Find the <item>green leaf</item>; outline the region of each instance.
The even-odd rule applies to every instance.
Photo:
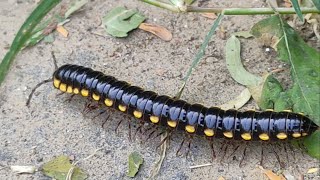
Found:
[[[53,43],[55,39],[53,35],[54,34],[49,34],[48,36],[44,37],[43,41],[47,43]]]
[[[301,11],[300,6],[297,0],[291,0],[291,2],[295,10],[295,11],[297,14],[300,20],[303,21],[303,19],[304,19]]]
[[[0,86],[3,81],[6,75],[13,60],[18,52],[23,48],[25,44],[32,35],[34,33],[32,33],[35,28],[47,13],[58,4],[62,0],[51,0],[49,1],[45,0],[40,2],[40,3],[27,19],[19,30],[13,41],[9,51],[5,56],[2,61],[0,65]]]
[[[229,71],[234,80],[238,81],[237,82],[246,86],[254,86],[259,84],[262,80],[262,78],[258,76],[252,74],[245,69],[242,64],[240,54],[240,42],[233,34],[227,41],[225,49],[226,51],[226,64]]]
[[[276,110],[283,110],[288,108],[293,109],[294,112],[302,112],[309,116],[319,127],[320,123],[320,105],[319,101],[320,97],[320,53],[306,44],[303,40],[287,23],[283,22],[278,15],[276,15],[258,22],[252,29],[251,32],[256,37],[270,37],[273,39],[277,39],[276,47],[278,51],[278,55],[281,60],[291,65],[290,71],[293,84],[291,88],[285,91],[277,92],[281,90],[278,86],[274,91],[268,93],[278,93],[278,96],[263,97],[269,102],[263,102],[267,104],[271,102],[274,104]],[[263,91],[273,91],[269,89]]]
[[[137,28],[145,19],[146,18],[142,15],[136,10],[127,10],[123,7],[117,7],[108,12],[106,16],[103,17],[103,21],[102,22],[107,32],[108,33],[113,36],[118,37],[126,37],[128,32],[132,30]]]
[[[73,13],[78,10],[82,7],[87,3],[88,3],[88,0],[75,0],[71,3],[70,7],[66,12],[64,18],[65,16],[65,20],[66,19]]]
[[[312,0],[313,4],[315,5],[318,10],[320,10],[320,1],[318,0]]]
[[[251,31],[239,31],[232,34],[233,35],[237,37],[241,37],[246,38],[254,37],[253,36],[250,32]]]
[[[174,5],[178,7],[182,7],[184,4],[184,0],[170,0],[170,2]]]
[[[184,0],[187,5],[191,5],[195,0]]]
[[[83,180],[87,178],[87,176],[80,168],[76,167],[70,163],[70,161],[69,157],[62,155],[61,155],[43,165],[42,170],[42,172],[46,175],[55,179],[61,180],[65,180],[69,171],[73,166],[74,168],[74,170],[72,175],[72,179],[77,180]]]
[[[135,177],[135,176],[138,171],[140,166],[143,162],[143,158],[142,157],[139,153],[135,152],[134,152],[129,155],[129,170],[127,174],[127,176],[131,177]]]
[[[231,100],[226,103],[219,106],[220,108],[225,110],[232,109],[238,109],[245,105],[250,99],[251,98],[251,94],[248,88],[245,89],[235,98]]]
[[[313,157],[319,159],[320,159],[320,130],[318,130],[313,133],[313,134],[309,136],[304,139],[303,144],[307,149],[308,154]]]

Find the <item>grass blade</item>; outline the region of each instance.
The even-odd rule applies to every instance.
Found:
[[[200,48],[191,65],[186,75],[183,80],[183,82],[178,92],[175,97],[178,98],[180,98],[183,91],[186,83],[192,73],[193,70],[199,63],[204,54],[206,48],[210,40],[219,24],[222,19],[224,15],[222,14],[220,14],[213,24],[213,25],[207,35],[206,35],[205,39]]]
[[[299,4],[297,0],[291,0],[291,2],[294,8],[296,13],[301,21],[303,21],[303,17]]]
[[[56,6],[62,0],[43,0],[36,8],[27,19],[22,26],[18,32],[14,40],[13,41],[9,51],[5,56],[2,61],[0,65],[0,86],[3,81],[8,71],[13,60],[16,55],[17,54],[32,35],[32,32],[36,26],[50,10]]]
[[[320,10],[320,1],[318,0],[312,0],[312,1],[317,9]]]

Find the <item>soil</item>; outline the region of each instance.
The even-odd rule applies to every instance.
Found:
[[[144,162],[135,179],[148,179],[155,162],[159,159],[160,150],[156,148],[160,142],[159,138],[145,141],[146,135],[139,134],[130,141],[128,137],[128,120],[134,123],[135,119],[109,109],[105,114],[93,119],[98,110],[82,114],[86,100],[78,96],[67,102],[70,96],[65,94],[61,95],[49,84],[43,85],[37,90],[29,108],[25,105],[29,94],[36,84],[51,77],[54,70],[51,53],[54,52],[59,66],[68,63],[90,67],[149,90],[173,96],[177,92],[188,69],[213,21],[198,14],[178,14],[146,4],[140,1],[128,1],[124,0],[114,1],[92,0],[83,10],[73,15],[70,22],[64,26],[69,32],[68,39],[54,32],[55,41],[51,43],[41,42],[35,46],[24,50],[16,57],[8,74],[0,89],[0,179],[51,179],[38,172],[31,174],[15,174],[8,168],[12,165],[30,165],[39,167],[59,155],[67,155],[78,160],[85,158],[101,147],[95,156],[81,162],[78,166],[86,172],[89,179],[131,179],[126,176],[128,168],[128,156],[134,150],[143,156]],[[163,164],[156,179],[217,179],[222,176],[226,179],[267,179],[258,167],[261,157],[261,148],[265,149],[263,167],[278,172],[285,172],[299,179],[303,176],[307,179],[315,179],[320,177],[306,172],[309,168],[318,167],[318,161],[310,157],[296,148],[291,149],[288,145],[234,142],[227,142],[227,150],[218,151],[224,142],[220,140],[213,142],[217,157],[212,162],[210,145],[202,137],[194,137],[189,157],[176,157],[176,152],[185,136],[177,131],[173,136]],[[232,79],[225,65],[225,49],[226,39],[234,32],[248,30],[257,22],[268,16],[225,16],[216,34],[210,42],[202,61],[196,68],[188,82],[182,98],[192,103],[201,103],[207,106],[218,106],[236,97],[245,88]],[[137,9],[148,18],[146,22],[163,26],[172,32],[173,38],[169,43],[141,30],[134,30],[125,38],[115,38],[107,35],[101,27],[101,18],[109,11],[116,6],[124,6],[130,9]],[[4,57],[13,38],[24,21],[36,6],[36,1],[9,0],[0,2],[0,57]],[[241,39],[242,47],[242,58],[245,65],[250,72],[260,75],[267,71],[283,66],[276,58],[276,52],[267,52],[263,46],[253,39]],[[226,0],[222,1],[214,0],[196,2],[205,7],[267,7],[264,1],[243,0],[239,1]],[[189,166],[211,163],[213,165],[194,169]],[[252,101],[242,109],[256,108],[256,104]],[[239,168],[239,163],[246,147],[245,159]],[[116,134],[115,129],[121,119],[123,121]],[[275,155],[274,150],[280,158],[282,169]],[[110,116],[103,127],[106,116]],[[181,154],[185,154],[186,149],[184,147]],[[307,36],[312,40],[313,36]]]

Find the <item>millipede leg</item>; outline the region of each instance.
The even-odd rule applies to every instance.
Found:
[[[152,130],[151,133],[149,133],[146,139],[146,141],[150,139],[154,133],[158,130],[158,126],[152,125],[151,130]]]
[[[286,161],[288,165],[289,163],[289,157],[287,149],[287,145],[288,143],[287,141],[284,145],[284,149],[286,154]]]
[[[103,128],[105,123],[107,122],[110,116],[111,115],[107,115],[106,119],[105,120],[102,124],[101,127]]]
[[[129,131],[128,136],[130,143],[132,141],[131,130],[131,122],[129,119],[128,125],[128,129]]]
[[[53,63],[56,71],[58,68],[57,61],[55,55],[53,51],[51,51],[51,56],[52,54]]]
[[[139,127],[138,128],[137,127],[133,136],[133,138],[135,138],[137,133],[140,132],[141,134],[141,130],[144,124],[140,123]]]
[[[192,135],[189,135],[188,140],[188,144],[187,148],[186,157],[187,158],[190,152],[191,148],[191,144],[193,137]]]
[[[76,94],[72,94],[69,98],[64,101],[65,102],[66,102],[70,103]]]
[[[264,146],[263,148],[264,144],[265,143],[261,142],[261,147],[260,145],[261,149],[261,152],[260,165],[261,166],[263,167],[263,162],[264,158],[263,160],[264,154]]]
[[[181,142],[179,147],[176,153],[176,156],[180,156],[179,153],[182,148],[185,141],[185,138],[183,138],[182,142]]]
[[[107,110],[103,110],[101,111],[97,114],[98,115],[93,116],[92,120],[96,119],[98,117],[107,112]],[[108,116],[109,116],[109,115],[108,114]]]
[[[227,142],[224,149],[223,150],[223,154],[221,158],[220,162],[222,165],[222,163],[227,152],[228,147],[229,143],[230,142]]]
[[[296,161],[295,155],[295,151],[294,148],[291,143],[288,143],[289,148],[292,153],[293,160]]]
[[[158,149],[164,142],[165,144],[166,140],[170,140],[171,135],[173,131],[171,130],[167,130],[168,133],[166,137],[160,141],[160,144],[155,148]],[[162,134],[163,134],[163,133],[162,132]]]
[[[237,151],[240,146],[241,145],[237,145],[236,148],[235,147],[233,151],[227,158],[227,159],[231,158],[232,155]],[[236,143],[236,142],[235,141],[235,143]]]
[[[28,97],[26,104],[27,107],[29,107],[31,99],[32,99],[34,92],[35,94],[36,89],[37,89],[41,86],[46,83],[51,82],[53,81],[51,77],[50,79],[45,80],[37,84],[31,91],[31,92]]]
[[[239,165],[239,167],[241,167],[242,163],[244,160],[246,156],[246,152],[248,144],[246,141],[245,146],[242,157],[241,158]]]
[[[121,119],[118,123],[115,129],[115,132],[118,133],[118,129],[120,125],[123,121],[123,119]],[[130,131],[131,133],[131,130]]]
[[[277,152],[276,152],[274,148],[272,148],[272,150],[275,155],[278,162],[280,166],[280,168],[284,168],[284,165],[281,161],[280,157]]]
[[[211,157],[213,162],[216,157],[216,156],[214,148],[213,140],[211,139],[212,140],[208,140],[211,142],[209,142],[210,144],[210,145],[212,152],[211,156],[213,157]]]

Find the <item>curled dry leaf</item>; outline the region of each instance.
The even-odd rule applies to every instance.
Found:
[[[139,27],[139,28],[143,30],[151,33],[157,36],[166,41],[170,41],[172,38],[172,33],[170,31],[163,27],[158,25],[145,23],[141,23]]]
[[[60,25],[59,27],[58,25],[56,29],[58,33],[59,32],[63,37],[68,37],[68,33],[69,34],[67,30],[62,26]]]
[[[220,180],[225,180],[225,178],[221,176],[217,179]]]
[[[271,180],[286,180],[282,175],[278,175],[274,173],[270,170],[265,169],[261,166],[259,166],[259,167],[267,177]]]
[[[200,13],[201,16],[211,19],[216,19],[217,17],[215,13]]]

